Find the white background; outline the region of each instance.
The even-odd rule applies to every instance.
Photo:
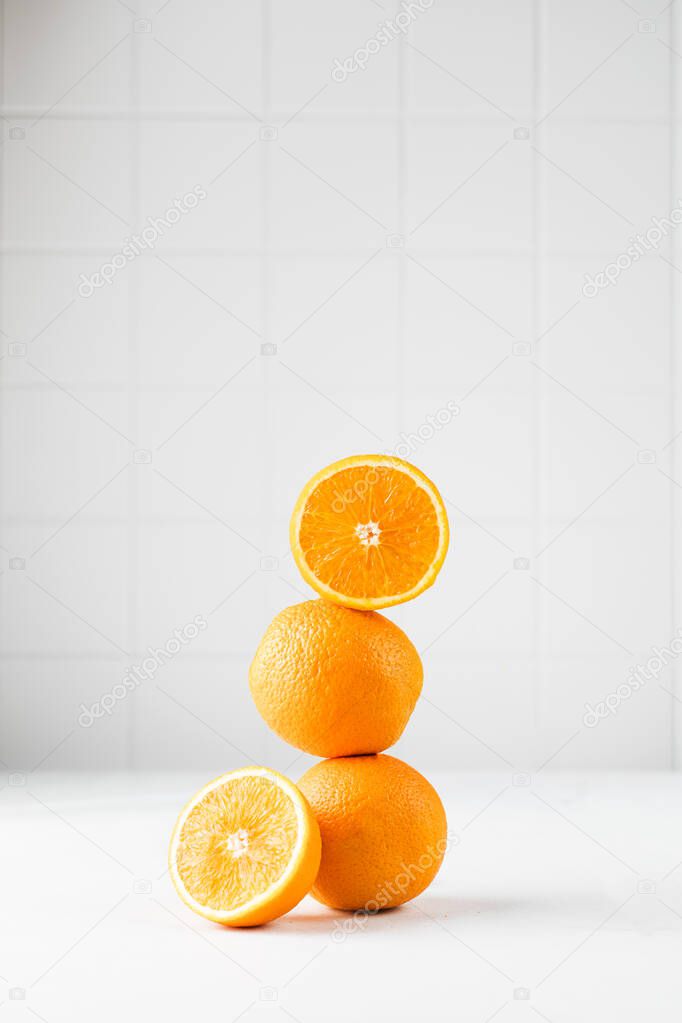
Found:
[[[453,547],[435,588],[391,613],[424,653],[424,696],[395,752],[418,767],[533,771],[550,759],[553,768],[676,767],[681,747],[674,664],[593,729],[583,725],[585,703],[603,700],[680,627],[680,306],[681,229],[592,299],[581,294],[585,273],[596,274],[678,203],[682,38],[677,5],[641,0],[437,2],[343,83],[331,79],[332,66],[364,45],[395,10],[390,0],[259,3],[5,0],[3,11],[2,248],[0,376],[2,380],[0,754],[10,769],[196,768],[212,774],[250,760],[287,768],[296,754],[269,733],[247,696],[246,672],[260,635],[277,609],[310,596],[288,554],[287,521],[298,490],[314,471],[346,453],[391,449],[453,400],[461,413],[410,456],[442,488],[453,524]],[[156,645],[201,613],[210,627],[89,730],[77,725],[80,705],[96,702]],[[84,299],[77,285],[119,251],[125,239],[198,185],[208,197],[106,286]]]
[[[2,0],[0,283],[0,875],[4,881],[0,943],[0,1023],[215,1019],[231,1022],[460,1019],[477,1023],[669,1023],[679,1015],[682,907],[682,774],[679,664],[674,660],[591,729],[582,720],[681,628],[682,377],[679,341],[682,225],[591,299],[581,289],[681,199],[682,17],[677,0],[438,0],[360,70],[334,82],[331,69],[364,46],[399,8],[394,0],[129,0]],[[202,921],[180,903],[167,876],[166,847],[179,808],[209,777],[247,762],[263,762],[298,778],[311,760],[272,736],[250,702],[246,673],[260,636],[278,609],[309,596],[288,553],[288,517],[303,482],[326,463],[350,453],[394,449],[421,430],[410,456],[441,487],[453,524],[452,548],[436,587],[390,614],[424,654],[425,689],[396,753],[432,779],[446,807],[450,842],[441,873],[418,900],[365,920],[323,908],[311,898],[265,929],[233,931]],[[112,259],[127,239],[197,186],[208,196],[90,298],[78,284]],[[77,718],[199,614],[209,627],[90,728]],[[460,413],[438,432],[427,425],[451,401]]]

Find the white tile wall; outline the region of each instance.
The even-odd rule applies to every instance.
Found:
[[[412,455],[443,489],[454,525],[453,548],[437,588],[391,613],[425,654],[425,694],[397,751],[419,764],[531,772],[543,766],[664,767],[681,762],[679,669],[674,662],[593,729],[584,725],[585,702],[598,703],[681,627],[682,361],[679,350],[682,237],[678,229],[593,299],[582,294],[586,274],[597,274],[681,199],[682,30],[676,4],[531,0],[435,1],[406,32],[340,83],[330,73],[403,8],[392,0],[236,4],[216,0],[89,4],[82,0],[3,0],[2,7],[0,545],[0,758],[14,769],[199,766],[216,772],[250,758],[295,771],[307,762],[269,733],[249,700],[245,674],[259,636],[276,610],[309,595],[288,554],[287,521],[299,487],[316,468],[349,452],[392,449],[447,402],[458,401],[461,414]],[[85,298],[78,284],[110,260],[128,238],[197,186],[208,196],[107,285]],[[208,628],[89,729],[77,724],[82,704],[91,705],[197,614]]]

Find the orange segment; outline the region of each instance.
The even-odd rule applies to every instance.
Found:
[[[172,836],[169,857],[170,874],[179,895],[190,908],[209,919],[230,926],[248,926],[265,923],[289,911],[309,892],[314,882],[320,862],[320,837],[318,825],[304,797],[292,782],[274,771],[261,767],[247,767],[221,776],[198,792],[181,813]]]
[[[368,455],[351,457],[332,464],[314,476],[304,488],[296,504],[290,527],[292,553],[305,580],[323,597],[351,608],[370,610],[391,606],[415,597],[433,583],[444,561],[449,539],[447,515],[442,499],[432,482],[413,465],[393,456]]]

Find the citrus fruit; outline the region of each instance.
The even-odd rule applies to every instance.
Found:
[[[441,864],[447,844],[447,823],[444,809],[436,791],[424,777],[405,763],[386,754],[326,760],[314,765],[298,782],[318,820],[322,839],[322,860],[312,893],[322,903],[338,909],[374,911],[399,905],[417,896],[431,883]]]
[[[433,583],[444,561],[449,541],[448,521],[443,501],[435,486],[421,471],[402,459],[386,455],[357,455],[334,463],[316,474],[306,485],[298,498],[290,524],[290,544],[295,561],[306,582],[323,597],[349,607],[365,610],[374,610],[404,602],[418,595]]]
[[[265,923],[289,911],[310,891],[319,866],[320,856],[319,828],[307,802],[295,785],[277,772],[263,767],[246,767],[223,775],[202,788],[189,802],[178,818],[172,837],[169,854],[170,874],[178,893],[189,908],[213,921],[230,926],[249,926]]]
[[[404,632],[381,614],[353,610],[322,600],[312,600],[286,608],[273,618],[260,643],[249,671],[250,689],[257,708],[268,725],[287,742],[308,753],[323,756],[344,756],[378,752],[394,744],[403,732],[422,688],[423,670],[419,654]]]

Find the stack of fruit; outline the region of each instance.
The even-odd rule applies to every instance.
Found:
[[[298,749],[325,758],[304,774],[297,786],[276,772],[262,767],[247,767],[222,776],[197,793],[180,815],[170,844],[170,873],[180,896],[195,912],[228,926],[263,924],[292,909],[308,891],[324,904],[338,909],[371,912],[401,904],[422,892],[438,872],[446,847],[446,817],[440,799],[428,781],[406,763],[382,753],[399,739],[419,697],[423,676],[421,659],[405,633],[377,611],[413,598],[433,583],[446,555],[449,532],[444,504],[434,485],[416,467],[392,456],[357,456],[335,463],[317,474],[300,494],[291,522],[291,549],[300,572],[321,597],[283,610],[269,625],[248,673],[251,692],[259,712],[275,732]]]

